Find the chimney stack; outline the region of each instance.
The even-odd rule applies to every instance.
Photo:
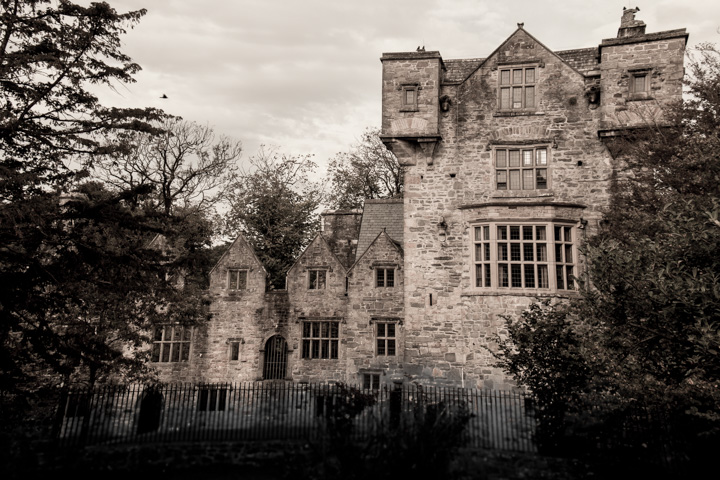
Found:
[[[640,9],[637,7],[628,9],[623,6],[623,14],[621,20],[621,25],[618,31],[617,38],[624,38],[644,35],[646,26],[644,22],[640,20],[635,20],[635,15]]]

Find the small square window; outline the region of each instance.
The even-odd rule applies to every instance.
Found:
[[[395,268],[376,268],[376,287],[385,287],[390,288],[396,286],[394,285],[395,281],[394,276]]]
[[[401,111],[418,111],[418,90],[419,90],[417,85],[404,85],[401,91],[402,95],[401,100]]]
[[[652,69],[648,68],[638,68],[629,71],[628,91],[630,100],[638,100],[649,99]]]
[[[309,270],[309,279],[308,288],[312,290],[325,289],[326,285],[326,270]]]
[[[247,287],[247,270],[233,269],[229,269],[227,279],[227,289],[232,291],[239,290],[245,290]]]
[[[379,390],[380,386],[380,374],[370,373],[366,373],[362,375],[363,385],[363,389],[368,390]]]
[[[647,91],[647,74],[643,73],[641,74],[634,74],[632,78],[631,93],[642,93]]]

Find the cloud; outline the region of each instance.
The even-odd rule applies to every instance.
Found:
[[[444,58],[478,58],[493,52],[523,21],[527,30],[552,50],[592,47],[616,35],[625,0],[565,0],[561,2],[517,0],[494,2],[475,0],[367,0],[360,2],[329,0],[217,0],[191,1],[107,0],[119,11],[136,10],[147,6],[148,14],[124,38],[124,51],[143,67],[135,83],[103,97],[103,101],[121,106],[153,106],[215,128],[217,132],[242,140],[247,156],[254,154],[261,143],[276,145],[289,154],[314,153],[321,164],[337,152],[349,149],[366,127],[380,125],[381,54],[385,52],[412,51],[421,44],[428,50],[439,50]],[[674,0],[660,0],[641,7],[638,18],[646,22],[649,32],[688,27],[692,44],[705,39],[718,41],[717,31],[720,8],[716,1],[700,0],[678,3]],[[165,92],[167,100],[158,99]]]

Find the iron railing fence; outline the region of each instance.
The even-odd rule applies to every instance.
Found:
[[[316,439],[336,433],[361,441],[378,434],[393,432],[433,435],[446,425],[458,425],[463,442],[470,447],[535,453],[534,436],[536,421],[531,397],[521,393],[472,389],[429,387],[416,385],[370,390],[339,384],[301,384],[286,382],[254,382],[249,383],[197,384],[170,384],[150,387],[138,385],[106,386],[93,389],[75,388],[63,395],[58,413],[58,439],[62,446],[166,442],[282,440],[291,439]]]

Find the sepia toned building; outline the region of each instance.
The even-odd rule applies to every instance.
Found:
[[[554,52],[519,25],[511,35],[484,58],[445,59],[435,50],[382,54],[382,140],[405,168],[403,199],[367,200],[363,211],[324,212],[323,227],[288,272],[286,290],[266,291],[266,272],[246,240],[238,237],[219,261],[210,275],[211,321],[187,335],[156,337],[155,349],[188,349],[188,356],[157,355],[155,365],[163,380],[217,382],[288,380],[298,382],[339,381],[372,387],[402,382],[500,389],[511,388],[514,381],[494,365],[492,353],[498,335],[504,335],[504,317],[517,315],[539,298],[565,299],[574,295],[585,268],[580,248],[586,238],[599,230],[604,210],[609,204],[613,179],[620,174],[622,158],[614,158],[608,145],[629,130],[663,124],[665,107],[681,99],[685,48],[688,36],[685,29],[647,33],[645,23],[635,19],[636,9],[624,10],[617,36],[587,48]]]

